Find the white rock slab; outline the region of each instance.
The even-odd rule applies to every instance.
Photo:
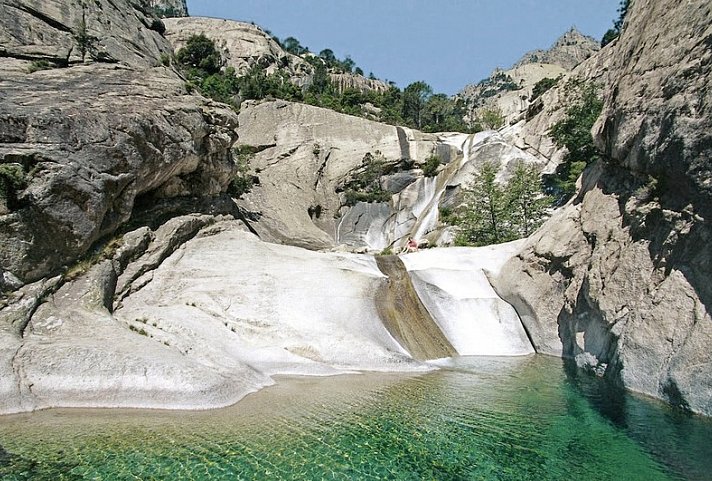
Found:
[[[497,275],[505,262],[515,254],[521,246],[522,240],[509,243],[477,248],[464,248],[430,249],[401,256],[411,276],[415,288],[422,301],[442,330],[460,355],[485,355],[502,356],[525,355],[535,353],[515,309],[499,297],[489,283],[488,276]]]
[[[418,370],[427,368],[413,361],[388,332],[379,319],[374,302],[374,291],[383,287],[385,279],[378,269],[372,257],[352,254],[318,253],[299,248],[262,242],[249,233],[232,230],[190,241],[155,271],[150,284],[124,300],[116,316],[130,323],[138,319],[150,329],[151,334],[186,352],[199,349],[203,358],[220,365],[230,362],[245,364],[264,374],[302,374],[327,375],[356,370]]]

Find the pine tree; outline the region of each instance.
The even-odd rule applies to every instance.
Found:
[[[532,233],[542,224],[547,214],[547,210],[552,204],[553,198],[542,193],[542,188],[539,169],[533,165],[528,165],[520,161],[516,166],[512,177],[507,184],[506,190],[507,202],[507,210],[510,217],[512,230],[518,238],[528,237]]]
[[[457,227],[456,245],[467,245],[482,246],[506,242],[531,235],[546,219],[553,199],[543,194],[539,171],[535,166],[518,163],[510,180],[503,185],[497,182],[498,164],[493,162],[487,162],[482,164],[477,172],[473,174],[473,180],[471,185],[462,189],[463,203],[448,219]]]
[[[473,176],[473,181],[470,187],[463,189],[463,204],[457,214],[458,234],[456,240],[456,245],[474,245],[479,246],[499,243],[510,240],[511,234],[508,227],[509,222],[507,218],[505,191],[496,181],[498,166],[493,162],[484,162]]]

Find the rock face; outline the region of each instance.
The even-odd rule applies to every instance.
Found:
[[[397,164],[403,159],[422,162],[436,150],[437,136],[336,113],[327,109],[281,101],[257,103],[245,103],[240,113],[239,144],[258,151],[250,162],[258,180],[251,192],[243,197],[239,204],[259,217],[259,221],[253,225],[263,238],[314,249],[323,249],[337,246],[337,225],[343,214],[344,202],[338,191],[348,178],[363,166],[365,155],[379,153],[391,163]]]
[[[501,180],[506,179],[518,161],[545,167],[549,160],[514,147],[496,132],[484,132],[476,135],[452,134],[425,134],[405,128],[391,126],[306,105],[277,101],[243,104],[239,119],[239,145],[257,152],[249,161],[256,181],[251,191],[238,202],[255,220],[251,224],[263,239],[314,249],[330,249],[340,245],[353,249],[381,250],[388,247],[401,248],[409,236],[438,245],[448,244],[452,238],[438,221],[440,207],[452,205],[459,187],[469,182],[472,174],[482,162],[492,161],[500,164]],[[386,198],[350,203],[348,192],[355,181],[365,178],[373,167],[366,159],[375,155],[383,159],[382,174],[375,182]],[[430,155],[438,155],[444,164],[435,176],[425,177],[420,167]]]
[[[70,7],[62,0],[1,0],[0,6],[0,56],[32,60],[47,60],[58,66],[65,66],[89,60],[113,63],[119,62],[135,68],[151,67],[156,64],[161,53],[170,51],[170,47],[157,31],[151,30],[154,20],[146,4],[140,3],[136,7],[107,0],[83,2],[81,7]]]
[[[188,17],[188,12],[186,0],[149,0],[150,6],[159,17]]]
[[[0,7],[11,21],[0,22],[5,52],[0,60],[0,162],[21,169],[27,185],[18,195],[13,211],[0,216],[0,266],[24,282],[36,281],[84,254],[97,239],[111,234],[130,218],[137,199],[149,197],[215,196],[226,189],[234,168],[230,148],[235,139],[236,116],[231,110],[186,93],[182,80],[174,71],[158,65],[160,53],[170,51],[169,42],[145,25],[151,23],[141,10],[107,1],[90,2],[82,9],[61,8],[60,2],[5,2]],[[84,19],[88,34],[96,38],[82,65],[73,65],[81,60],[76,43],[76,25]],[[36,66],[26,59],[46,59],[58,63],[68,59],[70,67],[34,71]]]
[[[237,221],[209,215],[192,215],[173,218],[154,231],[144,227],[126,234],[113,254],[63,285],[58,278],[26,286],[12,294],[12,304],[0,310],[0,414],[53,407],[128,407],[189,409],[225,406],[262,387],[272,384],[274,374],[331,375],[357,370],[420,371],[433,368],[412,358],[387,330],[377,308],[377,298],[389,281],[371,256],[336,253],[320,253],[262,242]],[[448,280],[447,271],[458,271],[459,258],[481,259],[479,267],[496,271],[514,249],[495,247],[483,252],[477,249],[434,250],[407,255],[408,270],[418,272],[418,281],[427,293],[426,306],[441,298],[453,303],[459,316],[451,317],[453,310],[434,311],[433,319],[460,353],[527,354],[517,340],[483,347],[481,333],[509,341],[512,331],[524,335],[517,316],[493,323],[490,317],[496,310],[495,296],[483,274],[461,272],[457,285],[468,288],[466,296]],[[477,304],[481,313],[467,309]]]
[[[712,333],[709,241],[712,235],[708,219],[712,212],[712,154],[711,67],[712,11],[708,2],[642,1],[633,2],[621,38],[606,49],[611,55],[604,110],[594,130],[597,142],[608,160],[585,171],[579,196],[529,240],[518,256],[506,265],[496,284],[499,293],[517,308],[538,351],[575,358],[578,364],[592,369],[633,389],[708,415],[712,414],[712,356],[709,349]]]
[[[227,66],[234,68],[238,75],[245,75],[252,67],[259,67],[269,74],[280,72],[287,74],[291,82],[299,86],[311,84],[314,67],[301,56],[294,55],[286,51],[264,30],[253,24],[221,19],[198,17],[176,19],[165,19],[166,35],[177,51],[184,47],[191,36],[203,34],[215,41]],[[362,91],[371,90],[381,92],[388,90],[389,86],[382,81],[369,79],[357,74],[331,72],[330,77],[339,91],[350,88]]]
[[[244,75],[253,67],[258,66],[265,70],[269,75],[278,71],[286,72],[294,83],[301,85],[305,84],[312,74],[313,68],[304,60],[283,50],[277,42],[258,26],[248,23],[220,19],[200,17],[179,18],[165,19],[166,31],[166,37],[177,51],[184,47],[191,36],[203,34],[215,41],[217,47],[226,63],[226,66],[233,67],[238,75]]]
[[[372,91],[381,92],[388,92],[389,86],[380,80],[367,78],[362,75],[345,73],[330,73],[330,78],[336,87],[337,91],[342,93],[347,89],[353,89],[362,92]]]
[[[496,69],[490,77],[476,84],[467,86],[457,96],[467,104],[470,120],[476,120],[484,110],[497,110],[501,112],[507,125],[518,122],[531,103],[533,89],[537,82],[545,78],[555,79],[560,76],[565,76],[577,66],[594,55],[601,48],[594,39],[583,35],[575,29],[571,29],[559,38],[549,50],[535,50],[527,53],[509,70]]]

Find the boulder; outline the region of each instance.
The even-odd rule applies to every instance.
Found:
[[[6,54],[0,60],[0,162],[21,165],[27,186],[16,193],[17,203],[0,217],[0,265],[23,282],[32,282],[52,273],[85,253],[96,240],[113,234],[134,212],[138,199],[198,196],[213,196],[224,192],[233,175],[234,165],[230,148],[235,140],[236,114],[226,107],[187,93],[182,79],[171,69],[160,65],[159,55],[170,50],[169,42],[145,25],[151,18],[129,4],[104,1],[90,2],[83,9],[62,7],[59,2],[7,1],[0,3],[4,14],[0,34],[8,37]],[[91,54],[99,61],[75,66],[76,51],[74,23],[84,17],[88,26],[95,16],[103,22],[90,32],[113,60]],[[39,69],[27,59],[49,58],[51,50],[70,60],[68,68]],[[28,56],[25,49],[42,52]]]

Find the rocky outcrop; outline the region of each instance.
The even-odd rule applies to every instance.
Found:
[[[237,117],[232,111],[198,96],[187,95],[183,80],[173,71],[160,65],[159,54],[170,51],[170,44],[157,32],[150,29],[151,21],[141,10],[114,2],[90,2],[82,9],[61,7],[60,2],[4,1],[0,5],[9,20],[1,22],[5,56],[0,59],[0,163],[13,165],[22,172],[26,187],[17,192],[13,210],[0,217],[0,266],[24,282],[34,282],[82,256],[96,240],[112,234],[130,218],[139,199],[217,195],[226,189],[234,169],[230,148],[234,142]],[[86,64],[73,65],[82,59],[77,50],[77,23],[84,22],[93,47],[87,50]],[[25,59],[48,59],[58,67],[60,59],[69,60],[70,68],[48,68]]]
[[[240,205],[259,220],[252,225],[263,238],[314,249],[332,248],[337,245],[337,225],[347,209],[343,191],[348,180],[366,168],[364,159],[369,155],[379,155],[395,169],[404,160],[414,164],[423,161],[436,150],[437,136],[367,120],[308,105],[276,101],[257,103],[244,103],[240,113],[239,144],[257,152],[250,161],[256,180],[252,190],[239,201]]]
[[[549,50],[535,50],[527,53],[510,70],[496,69],[490,77],[476,84],[466,86],[456,97],[466,103],[470,121],[476,121],[484,111],[491,110],[501,112],[506,126],[520,121],[531,103],[534,86],[541,80],[547,78],[554,79],[565,76],[584,61],[593,57],[600,47],[594,39],[583,35],[575,29],[571,29],[559,38]]]
[[[188,17],[188,12],[186,0],[149,0],[150,7],[152,8],[154,13],[161,18],[170,17]]]
[[[226,217],[193,214],[173,218],[155,229],[143,227],[124,235],[114,249],[70,281],[59,277],[28,285],[11,294],[10,304],[0,308],[0,414],[55,407],[128,407],[185,409],[207,409],[232,404],[249,393],[274,383],[273,375],[330,375],[361,370],[394,371],[424,371],[433,367],[415,360],[388,331],[376,305],[388,282],[372,256],[337,253],[322,253],[262,242],[241,223]],[[408,271],[417,273],[417,289],[428,291],[427,306],[437,297],[449,300],[454,308],[434,312],[433,319],[459,352],[527,354],[517,342],[505,343],[513,329],[522,332],[517,316],[493,323],[489,317],[500,310],[483,272],[460,271],[462,257],[495,273],[514,250],[498,247],[485,249],[435,250],[407,255]],[[483,332],[498,340],[495,351],[480,338]],[[461,272],[455,284],[447,280],[451,271]],[[486,318],[467,309],[477,304]]]
[[[338,92],[343,93],[345,90],[350,89],[357,90],[361,92],[375,91],[381,93],[389,90],[389,85],[377,79],[373,79],[365,77],[362,75],[347,73],[330,73],[330,79],[335,86]]]
[[[584,35],[574,28],[571,29],[558,38],[554,44],[547,50],[543,50],[539,49],[528,52],[514,65],[514,68],[521,67],[528,64],[537,64],[557,65],[569,71],[599,51],[601,45],[594,38]]]
[[[707,415],[712,414],[712,356],[708,348],[712,338],[710,259],[708,244],[712,235],[708,218],[712,213],[712,167],[710,163],[712,139],[711,78],[712,53],[710,49],[712,10],[706,1],[641,0],[633,2],[621,38],[609,47],[611,66],[607,75],[604,110],[595,129],[597,141],[607,160],[585,171],[578,197],[534,235],[516,258],[509,262],[496,284],[499,292],[517,308],[538,351],[575,358],[578,364],[594,370],[633,389]]]
[[[227,66],[235,69],[237,75],[245,75],[252,67],[260,67],[267,73],[285,72],[296,85],[304,85],[310,78],[314,68],[301,58],[284,51],[278,43],[262,29],[254,24],[213,18],[197,17],[180,18],[165,19],[166,31],[166,37],[177,51],[184,47],[191,36],[203,34],[214,41]]]

